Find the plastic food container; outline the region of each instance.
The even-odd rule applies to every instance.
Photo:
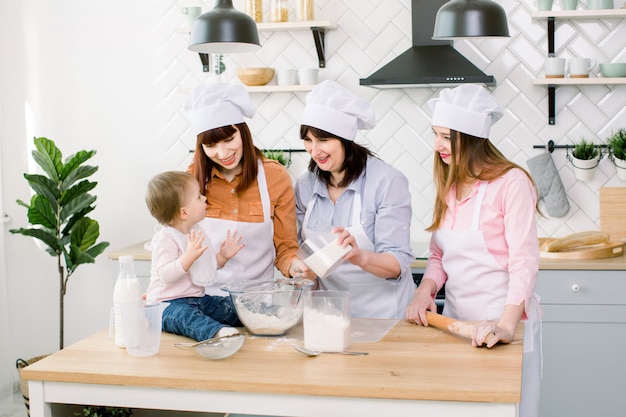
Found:
[[[337,235],[332,233],[324,233],[326,234],[315,235],[308,238],[304,241],[297,252],[298,257],[321,279],[325,278],[335,269],[343,263],[343,258],[352,250],[352,246],[343,247],[337,243]]]

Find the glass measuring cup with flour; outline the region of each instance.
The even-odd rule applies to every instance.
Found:
[[[320,278],[324,279],[335,269],[343,263],[343,258],[352,250],[352,246],[343,247],[337,243],[337,235],[329,232],[308,237],[301,245],[296,255]]]
[[[303,319],[304,341],[304,347],[311,350],[327,352],[336,352],[347,351],[351,344],[351,326],[350,293],[345,291],[318,290],[305,293]]]

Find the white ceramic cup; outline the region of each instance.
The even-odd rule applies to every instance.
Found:
[[[561,6],[563,10],[575,10],[577,6],[578,2],[578,0],[561,0]]]
[[[539,11],[550,11],[552,8],[553,4],[553,0],[537,0],[537,6]]]
[[[587,0],[587,8],[591,10],[609,9],[613,9],[614,7],[613,0]]]
[[[595,61],[589,58],[573,58],[569,60],[570,78],[588,78],[590,70],[596,65]]]
[[[565,72],[566,60],[563,58],[551,57],[545,58],[545,67],[544,65],[545,73],[545,78],[564,78]]]
[[[201,13],[201,7],[185,7],[181,9],[182,13],[186,14],[187,15],[188,23],[189,27],[191,27],[193,23],[193,22]]]
[[[285,69],[277,69],[276,72],[277,81],[278,85],[293,85],[297,84],[297,73],[296,69],[290,68]]]
[[[299,84],[304,85],[312,85],[317,84],[318,80],[318,75],[319,71],[318,68],[300,68],[298,71]]]

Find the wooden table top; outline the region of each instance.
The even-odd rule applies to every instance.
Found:
[[[124,349],[117,348],[105,329],[21,370],[22,379],[91,384],[155,387],[194,390],[207,390],[351,397],[446,401],[518,403],[520,399],[523,325],[519,328],[513,343],[492,348],[472,348],[469,341],[437,330],[399,321],[381,341],[369,343],[353,343],[350,349],[369,352],[368,356],[355,356],[326,354],[315,357],[307,357],[291,348],[294,343],[302,344],[301,336],[293,338],[291,332],[282,337],[261,337],[247,336],[242,349],[229,358],[214,361],[203,358],[192,348],[173,347],[174,343],[191,341],[184,337],[163,333],[160,352],[155,356],[144,358],[131,357]]]

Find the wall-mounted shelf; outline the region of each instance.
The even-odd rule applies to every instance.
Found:
[[[547,21],[548,56],[555,56],[555,20],[575,19],[578,20],[611,18],[622,19],[626,18],[626,9],[602,9],[600,10],[584,10],[544,11],[531,13],[532,19],[542,19]],[[550,126],[556,124],[556,86],[561,85],[605,85],[626,84],[626,78],[584,78],[578,79],[562,78],[534,79],[533,84],[538,85],[548,85],[548,95],[549,115],[548,120]]]
[[[532,19],[538,20],[551,18],[560,19],[591,19],[614,18],[622,18],[626,17],[626,9],[600,9],[598,10],[574,10],[552,11],[540,11],[532,12],[531,15]]]
[[[313,89],[314,85],[267,85],[263,86],[245,86],[249,93],[265,93],[288,92],[307,92]],[[176,90],[180,94],[188,94],[191,92],[191,88],[180,87]]]
[[[626,77],[619,78],[541,78],[533,80],[533,84],[538,85],[607,85],[626,84]]]
[[[326,59],[325,54],[325,31],[335,28],[330,21],[320,20],[313,20],[311,21],[281,22],[275,23],[257,23],[257,31],[262,32],[287,31],[310,30],[312,33],[318,57],[319,68],[324,68]],[[190,33],[190,27],[182,27],[176,31],[180,33]]]
[[[318,62],[319,68],[325,68],[325,63],[326,59],[325,54],[325,33],[326,31],[334,28],[330,21],[312,20],[314,21],[279,22],[281,23],[258,23],[257,28],[259,32],[270,31],[284,31],[307,30],[311,30],[313,37],[318,57]]]

